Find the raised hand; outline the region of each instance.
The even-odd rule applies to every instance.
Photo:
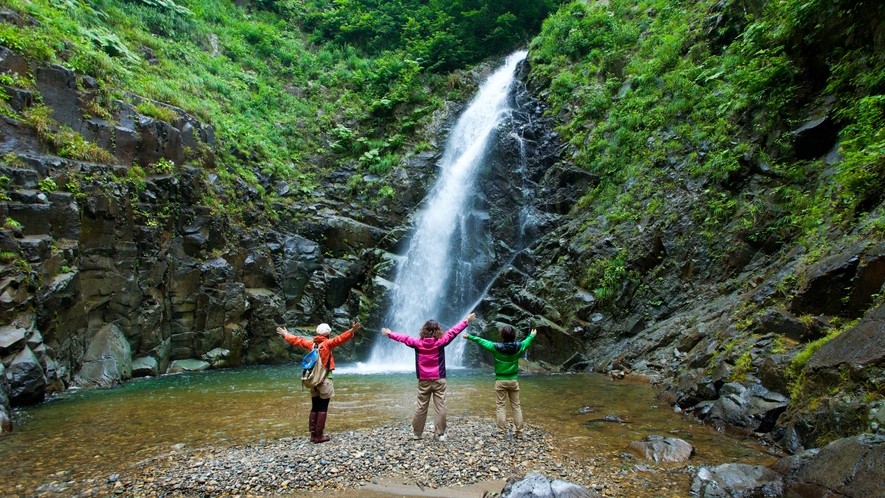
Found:
[[[473,321],[476,317],[475,313],[471,313],[466,317],[466,321],[469,323]]]
[[[282,336],[286,335],[287,333],[287,332],[286,328],[281,327],[277,327],[275,332]]]
[[[532,329],[531,331],[531,335],[535,336],[537,334],[537,330],[536,329]]]
[[[383,335],[388,336],[391,332],[391,330],[386,328],[382,328],[381,331]]]
[[[354,332],[355,332],[361,328],[361,323],[357,322],[353,322],[351,327],[351,331]]]

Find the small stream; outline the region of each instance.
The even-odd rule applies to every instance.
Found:
[[[240,444],[289,436],[306,437],[306,417],[310,405],[307,393],[303,391],[294,365],[211,371],[197,374],[179,374],[133,381],[120,388],[65,393],[43,404],[14,412],[15,432],[1,439],[0,495],[35,495],[38,487],[50,481],[77,481],[95,478],[102,480],[115,473],[126,472],[133,463],[177,449]],[[612,380],[596,374],[528,375],[520,378],[521,398],[526,421],[562,439],[562,450],[574,452],[575,456],[617,455],[631,442],[652,434],[680,437],[696,448],[691,464],[745,463],[766,465],[775,459],[751,440],[737,440],[721,434],[665,406],[656,406],[653,389],[643,384]],[[395,423],[404,424],[412,417],[417,382],[413,374],[353,374],[345,367],[335,374],[336,395],[331,404],[327,433]],[[449,416],[465,415],[494,417],[494,376],[487,370],[457,370],[449,372]],[[630,423],[592,422],[606,415],[617,415]],[[578,410],[590,405],[596,412],[583,414]]]

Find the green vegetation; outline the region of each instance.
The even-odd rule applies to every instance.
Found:
[[[58,188],[55,182],[52,178],[45,178],[37,181],[40,189],[40,190],[47,193],[55,191]]]
[[[257,188],[259,175],[287,181],[300,193],[312,193],[333,164],[354,164],[361,172],[385,176],[411,149],[426,146],[420,132],[443,102],[439,95],[464,99],[472,89],[445,74],[524,45],[560,0],[518,0],[503,2],[484,0],[379,2],[368,0],[327,1],[251,0],[246,2],[179,0],[4,0],[4,6],[39,22],[34,27],[0,23],[0,43],[39,61],[59,63],[98,79],[100,87],[97,97],[87,105],[89,115],[110,118],[114,99],[133,100],[139,113],[168,122],[177,118],[181,109],[214,126],[225,145],[214,157],[220,179],[231,182],[234,174]],[[62,157],[110,163],[113,159],[93,149],[80,137],[51,123],[46,112],[37,107],[26,118]],[[8,78],[1,83],[32,88],[31,80],[13,81]],[[143,97],[124,96],[123,91]]]
[[[884,199],[885,176],[885,60],[875,50],[875,20],[885,15],[885,4],[862,1],[790,0],[757,4],[707,1],[692,4],[676,0],[609,1],[567,3],[543,23],[542,33],[531,42],[532,80],[545,94],[558,121],[558,130],[572,148],[572,161],[599,177],[599,183],[578,204],[587,221],[582,228],[627,235],[644,216],[656,216],[659,227],[681,225],[687,213],[701,238],[686,242],[705,244],[714,260],[725,260],[738,239],[754,247],[776,248],[791,240],[805,246],[812,261],[826,253],[827,243]],[[834,164],[825,157],[802,159],[792,150],[793,130],[825,113],[838,125],[841,160]],[[684,212],[654,213],[662,206],[660,192],[681,192],[691,200],[680,205]],[[863,224],[865,233],[881,234],[882,220]],[[745,188],[752,177],[763,178],[758,188]],[[818,95],[837,96],[826,100]]]
[[[26,121],[33,126],[42,140],[50,145],[59,156],[74,159],[100,163],[115,163],[114,157],[105,150],[88,141],[80,133],[73,132],[70,128],[61,126],[50,117],[51,110],[44,106],[35,106],[26,110],[23,116]]]
[[[313,41],[331,41],[360,48],[363,54],[405,53],[416,63],[433,72],[452,71],[483,60],[490,54],[498,54],[513,50],[524,43],[539,30],[541,22],[562,0],[514,0],[504,1],[482,0],[404,0],[400,2],[386,2],[375,0],[312,0],[304,3],[303,7],[295,11],[302,15],[305,30],[311,33]],[[276,8],[281,8],[294,2],[276,2]]]
[[[21,223],[20,223],[13,219],[7,217],[2,225],[4,229],[14,230],[18,230],[22,227]]]

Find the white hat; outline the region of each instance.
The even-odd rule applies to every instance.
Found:
[[[321,323],[321,324],[317,326],[316,330],[317,334],[323,336],[327,336],[329,335],[331,331],[331,327],[326,323]]]

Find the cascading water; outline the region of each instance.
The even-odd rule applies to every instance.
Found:
[[[486,258],[486,250],[476,247],[477,231],[485,230],[488,213],[473,201],[476,194],[475,178],[485,159],[490,135],[511,112],[509,96],[516,66],[527,55],[523,50],[509,56],[503,66],[490,75],[451,132],[439,164],[440,174],[419,215],[403,262],[397,270],[390,308],[382,325],[395,331],[415,335],[427,319],[437,319],[444,328],[452,326],[465,316],[480,296],[487,282],[477,282],[474,267],[477,261]],[[398,371],[414,369],[414,352],[405,346],[382,337],[377,342],[366,364],[360,366],[362,371]],[[458,340],[448,348],[447,365],[459,366],[465,341]]]

